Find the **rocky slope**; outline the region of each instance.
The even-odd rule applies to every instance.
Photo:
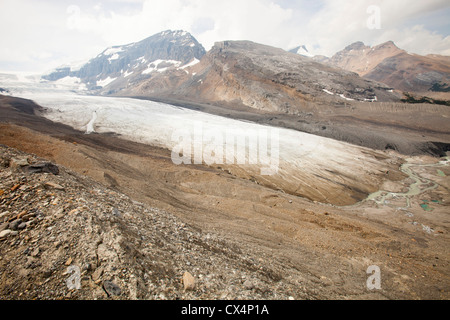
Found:
[[[115,86],[125,87],[136,81],[151,77],[152,72],[162,72],[167,69],[177,67],[181,67],[199,60],[205,53],[205,49],[189,32],[168,30],[152,36],[139,42],[126,45],[114,46],[106,49],[96,57],[92,59],[87,63],[77,68],[66,67],[62,67],[49,74],[42,77],[44,80],[55,81],[63,79],[67,77],[76,79],[82,83],[86,84],[89,89],[99,89],[106,87],[114,82],[119,82]]]
[[[0,240],[0,294],[1,298],[76,299],[248,299],[448,299],[448,206],[449,200],[448,165],[436,165],[437,160],[429,157],[403,158],[420,177],[422,193],[409,198],[407,206],[404,197],[389,197],[383,202],[366,201],[353,206],[338,207],[311,201],[268,188],[251,180],[241,178],[232,171],[197,165],[176,166],[170,159],[170,151],[128,141],[106,134],[87,135],[56,123],[7,108],[10,118],[1,116],[0,142],[30,152],[28,154],[9,148],[0,147],[0,216],[3,234]],[[406,192],[411,186],[413,179],[392,176],[390,171],[382,188],[388,192]],[[382,290],[370,290],[366,287],[367,269],[372,264],[381,268]],[[384,156],[392,160],[399,159],[395,152],[387,151]],[[75,285],[79,267],[80,288],[70,289],[68,285]],[[430,190],[430,179],[439,185]],[[427,211],[420,207],[427,201]]]
[[[394,101],[398,99],[396,95],[390,92],[390,88],[385,85],[361,78],[353,72],[348,72],[313,61],[305,57],[276,48],[247,41],[226,41],[217,43],[203,58],[198,64],[190,68],[163,73],[144,81],[137,86],[119,91],[115,94],[121,95],[153,97],[168,97],[220,105],[240,105],[259,110],[284,113],[294,113],[305,110],[305,106],[309,103],[337,101],[341,102],[358,100],[363,101]]]
[[[399,90],[411,92],[417,92],[422,93],[432,91],[439,91],[448,90],[450,82],[450,63],[445,63],[443,59],[430,56],[421,56],[404,52],[384,60],[379,64],[370,72],[365,75],[365,78],[383,82],[388,84]]]
[[[449,57],[434,55],[423,56],[415,54],[411,54],[397,47],[391,40],[387,42],[373,47],[367,46],[361,42],[355,42],[333,56],[329,59],[325,59],[321,58],[320,60],[334,66],[358,73],[362,77],[384,83],[398,90],[413,92],[440,91],[447,89],[450,82],[450,64]]]
[[[109,189],[68,169],[32,155],[0,145],[0,299],[208,299],[285,299],[298,290],[293,283],[282,281],[275,271],[262,264],[267,258],[213,234],[203,232],[186,224],[168,212],[146,206],[113,189]],[[307,293],[298,293],[306,299]]]
[[[338,52],[329,59],[328,63],[350,71],[356,72],[361,76],[363,76],[370,72],[385,59],[396,55],[404,51],[400,49],[391,41],[373,47],[367,46],[362,42],[356,42],[348,46],[343,50]]]

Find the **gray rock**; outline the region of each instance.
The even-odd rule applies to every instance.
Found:
[[[254,288],[254,286],[253,282],[247,279],[243,284],[244,288],[248,290],[250,290]]]
[[[18,225],[17,229],[20,230],[22,230],[26,228],[27,227],[27,223],[23,222],[22,223]]]
[[[9,229],[13,230],[14,231],[18,230],[18,226],[22,223],[22,220],[20,219],[16,219],[18,220],[15,220],[9,223]]]
[[[4,230],[8,229],[9,225],[9,223],[7,222],[0,225],[0,232]]]
[[[109,296],[120,296],[121,294],[121,289],[118,285],[111,281],[106,280],[103,284],[103,287]]]
[[[10,167],[15,168],[22,167],[30,165],[29,164],[27,157],[22,157],[20,158],[14,158],[10,160]]]
[[[12,230],[7,229],[0,232],[0,238],[5,237],[6,237],[12,233]]]
[[[112,211],[113,216],[117,216],[115,217],[121,218],[122,216],[120,212],[117,208],[113,208]]]
[[[55,165],[49,162],[44,162],[46,163],[41,163],[35,164],[25,167],[25,170],[30,173],[51,173],[55,175],[58,175],[59,173],[59,168]]]

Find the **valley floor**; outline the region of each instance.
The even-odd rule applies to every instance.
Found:
[[[407,157],[390,150],[383,153],[395,163],[420,164],[409,168],[424,181],[418,188],[428,191],[411,196],[408,205],[406,197],[386,198],[379,202],[363,201],[350,206],[335,206],[301,198],[272,189],[218,168],[196,165],[173,165],[169,150],[123,140],[108,134],[84,134],[68,127],[6,106],[0,106],[0,143],[20,151],[1,147],[2,156],[10,160],[0,168],[1,179],[0,212],[4,223],[13,221],[22,211],[42,213],[42,219],[17,233],[5,236],[0,242],[0,298],[152,299],[450,299],[449,205],[450,201],[449,167],[430,156]],[[24,158],[33,163],[40,157],[61,166],[61,175],[26,175],[11,166],[11,160]],[[387,176],[381,189],[399,193],[406,192],[415,181],[405,173]],[[68,266],[78,264],[82,271],[82,289],[69,291],[66,284]],[[367,286],[369,266],[379,266],[381,274],[381,288],[370,290]],[[182,279],[186,270],[197,280],[194,290],[184,290]],[[64,188],[51,187],[44,188],[48,181]],[[24,196],[34,189],[33,196]]]

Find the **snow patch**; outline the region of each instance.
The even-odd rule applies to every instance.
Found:
[[[191,67],[199,63],[201,61],[195,58],[191,61],[191,62],[181,67],[180,69],[184,69],[190,67]]]
[[[334,93],[329,91],[325,89],[321,89],[326,93],[332,95],[334,95]]]
[[[97,119],[97,113],[98,112],[94,111],[91,119],[87,125],[86,132],[84,133],[88,134],[95,133],[94,124]]]
[[[123,51],[122,47],[111,47],[107,49],[103,52],[103,55],[110,56],[110,55],[114,55],[118,53]]]
[[[118,60],[120,56],[118,56],[120,55],[116,53],[114,54],[109,58],[108,59],[108,60],[111,64],[111,61],[116,60]]]
[[[348,100],[349,101],[354,101],[354,99],[348,98],[343,95],[345,94],[340,94],[339,96],[344,99]]]
[[[107,77],[107,78],[103,80],[97,81],[97,86],[105,87],[106,86],[116,80],[118,78],[113,78]]]
[[[161,73],[167,70],[170,66],[159,68],[159,65],[162,63],[166,64],[170,64],[173,66],[178,67],[181,63],[181,61],[169,60],[163,60],[159,59],[149,63],[147,69],[142,72],[142,74],[149,74],[155,71]]]
[[[369,102],[376,102],[377,100],[377,96],[373,96],[375,97],[371,99],[364,99],[364,101]]]

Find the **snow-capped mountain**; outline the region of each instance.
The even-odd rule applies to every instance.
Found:
[[[70,79],[78,79],[78,81],[85,84],[90,89],[101,89],[113,84],[115,82],[120,82],[122,86],[126,86],[130,80],[138,78],[142,79],[151,77],[152,73],[157,72],[161,73],[172,68],[182,68],[194,64],[200,60],[206,52],[202,45],[189,33],[185,31],[172,31],[168,30],[154,35],[139,42],[123,45],[109,47],[81,67],[63,66],[46,75],[42,76],[43,80],[56,81],[60,81],[65,78]]]
[[[314,55],[307,49],[306,45],[301,45],[299,46],[294,48],[290,50],[289,51],[289,52],[302,55],[303,56],[309,57],[313,57]]]

